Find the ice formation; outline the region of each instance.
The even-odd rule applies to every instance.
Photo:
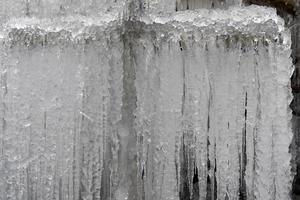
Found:
[[[275,10],[256,6],[246,7],[234,7],[227,10],[195,10],[164,14],[150,11],[136,17],[139,13],[128,11],[123,15],[118,4],[104,1],[75,1],[74,5],[66,0],[64,4],[88,10],[83,4],[96,12],[102,2],[105,8],[103,12],[84,15],[64,6],[67,14],[52,19],[39,15],[40,9],[32,16],[17,18],[3,17],[0,52],[1,73],[0,120],[0,199],[7,200],[54,200],[196,200],[236,199],[279,200],[290,199],[292,176],[290,166],[291,156],[288,151],[292,136],[289,104],[291,100],[290,79],[292,69],[289,32],[284,28],[283,20],[277,16]],[[56,12],[57,1],[49,1],[47,12]],[[38,1],[27,1],[31,4]]]

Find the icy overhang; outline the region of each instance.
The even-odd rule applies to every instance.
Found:
[[[51,40],[50,43],[77,42],[85,40],[97,40],[105,34],[113,33],[122,34],[126,33],[127,31],[140,33],[147,32],[155,32],[157,38],[169,40],[181,40],[182,36],[187,37],[192,35],[197,41],[209,37],[234,35],[240,37],[247,37],[260,38],[262,37],[280,42],[289,46],[290,44],[290,37],[288,32],[285,28],[283,19],[278,16],[275,9],[265,7],[253,6],[247,7],[232,7],[227,10],[214,10],[202,9],[190,11],[183,11],[162,15],[158,15],[152,14],[142,17],[138,20],[128,21],[121,20],[120,16],[113,14],[105,14],[89,17],[80,15],[63,17],[59,17],[51,19],[27,18],[13,18],[3,25],[3,30],[0,34],[5,43],[13,44],[17,42],[24,42],[25,45],[39,43],[49,43],[44,40]]]
[[[4,43],[13,45],[19,42],[27,46],[34,45],[42,45],[62,43],[76,43],[86,39],[93,40],[97,40],[106,32],[113,32],[121,23],[116,15],[107,14],[105,15],[101,15],[90,17],[80,15],[63,17],[59,17],[51,19],[27,18],[15,18],[11,19],[3,25],[3,30],[0,34],[0,39],[2,39]]]
[[[257,6],[250,6],[248,7],[231,7],[227,10],[215,9],[217,10],[205,9],[191,10],[178,12],[167,15],[150,15],[150,17],[143,20],[148,24],[160,24],[167,25],[174,29],[180,29],[186,32],[202,33],[207,36],[228,35],[237,33],[250,35],[259,37],[262,36],[266,36],[276,38],[286,32],[284,25],[284,20],[277,15],[275,9]],[[288,39],[289,35],[284,39]]]

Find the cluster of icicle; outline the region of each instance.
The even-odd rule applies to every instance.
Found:
[[[233,7],[228,10],[208,10],[180,11],[175,13],[175,1],[168,1],[174,8],[174,13],[154,12],[157,6],[162,10],[169,6],[162,1],[134,2],[89,1],[79,0],[59,5],[58,1],[34,1],[22,2],[5,0],[1,3],[9,9],[1,13],[3,23],[0,39],[0,199],[7,200],[149,200],[166,200],[267,199],[278,200],[289,199],[292,176],[290,168],[291,156],[288,151],[292,136],[290,123],[291,115],[289,107],[291,96],[289,81],[292,69],[289,33],[285,30],[283,20],[277,16],[275,10],[259,7]],[[61,16],[50,19],[51,13],[57,13]],[[183,0],[176,5],[188,5]],[[198,7],[201,3],[194,1],[194,6]],[[125,11],[120,8],[123,4],[127,6]]]

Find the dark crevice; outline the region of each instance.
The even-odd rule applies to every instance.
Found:
[[[185,107],[186,95],[186,73],[185,64],[184,62],[182,70],[183,78],[183,86],[182,90],[183,88],[182,94],[183,92],[182,98],[182,102],[181,111],[182,117],[184,114]]]
[[[211,180],[210,175],[207,175],[207,183],[206,196],[206,200],[212,200],[212,192],[211,187],[212,183]]]
[[[193,184],[195,184],[199,182],[198,173],[198,169],[196,166],[194,169],[193,182]]]
[[[214,158],[215,156],[214,163],[214,167],[212,173],[211,170],[211,164],[209,158],[207,160],[208,173],[207,178],[206,198],[206,200],[217,200],[217,178],[216,176],[217,172],[217,168],[216,151],[216,144],[215,142],[214,149]],[[209,157],[209,154],[206,155]]]
[[[215,157],[214,175],[214,196],[213,200],[217,200],[217,180],[216,176],[217,170],[217,162]]]
[[[183,51],[187,49],[186,43],[184,41],[180,40],[179,43],[179,47],[181,51]]]
[[[193,183],[193,191],[192,200],[199,200],[199,180],[198,173],[198,169],[196,165],[197,164],[194,164],[194,168]]]
[[[209,174],[209,173],[211,169],[211,165],[209,155],[209,148],[210,144],[209,137],[207,137],[207,173],[208,171],[207,179],[207,183],[206,196],[206,200],[211,200],[212,198],[212,185],[211,178]]]
[[[227,194],[226,192],[225,199],[225,200],[229,200],[228,192]]]
[[[245,200],[247,199],[246,186],[245,176],[246,174],[247,156],[246,152],[247,146],[246,147],[247,141],[247,119],[247,102],[248,100],[247,93],[246,91],[245,99],[245,103],[244,120],[244,126],[242,136],[242,151],[240,155],[240,166],[239,191],[239,200]]]
[[[207,129],[209,132],[210,126],[210,115],[208,113],[207,120]]]
[[[207,139],[207,170],[209,171],[211,169],[211,165],[209,157],[209,148],[210,144],[208,136]]]
[[[208,105],[208,109],[207,124],[207,134],[209,133],[210,127],[210,113],[212,102],[212,87],[210,81],[209,83],[209,92]]]
[[[191,200],[190,197],[190,189],[188,171],[189,166],[188,159],[188,153],[186,147],[186,146],[184,143],[184,135],[182,138],[182,147],[181,152],[182,158],[180,163],[181,167],[180,170],[180,184],[179,199],[182,200]]]

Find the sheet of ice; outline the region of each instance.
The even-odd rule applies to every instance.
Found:
[[[31,41],[25,45],[23,40],[17,41],[11,46],[3,47],[1,65],[2,76],[1,121],[2,125],[1,136],[1,199],[92,199],[96,199],[105,196],[110,189],[104,189],[108,180],[107,164],[110,160],[112,149],[109,139],[114,135],[120,116],[122,93],[122,43],[116,32],[101,32],[99,28],[98,40],[89,44],[89,38],[84,39],[82,44],[69,42],[65,37],[61,39],[59,34],[47,33],[42,43],[33,37]],[[33,35],[37,32],[15,32],[15,34]]]
[[[184,22],[171,19],[163,24],[149,24],[146,33],[138,36],[134,35],[132,39],[137,76],[142,78],[137,80],[137,109],[138,129],[142,136],[142,165],[140,171],[146,171],[148,176],[144,180],[144,191],[155,191],[148,199],[216,199],[236,199],[240,196],[256,199],[289,199],[289,192],[292,178],[289,165],[290,157],[288,150],[292,135],[289,122],[291,117],[288,106],[291,99],[289,81],[291,73],[290,42],[288,38],[278,38],[279,28],[275,22],[268,23],[269,32],[264,31],[265,26],[262,22],[255,25],[255,31],[248,31],[249,24],[256,24],[252,20],[242,20],[234,29],[224,30],[220,33],[210,31],[210,27],[195,25],[193,17],[189,22]],[[222,22],[217,20],[214,25],[221,27]],[[244,21],[247,28],[242,27]],[[198,16],[203,19],[203,14]]]
[[[149,200],[242,199],[269,199],[276,200],[289,199],[292,176],[290,170],[290,155],[288,151],[292,135],[290,124],[291,113],[288,107],[291,99],[289,80],[292,69],[289,34],[284,28],[282,20],[276,16],[275,10],[258,7],[236,8],[225,11],[200,10],[179,12],[172,14],[143,17],[141,21],[120,21],[108,14],[98,18],[74,15],[53,19],[22,18],[10,19],[3,27],[0,52],[1,74],[0,119],[0,199],[54,199]]]

